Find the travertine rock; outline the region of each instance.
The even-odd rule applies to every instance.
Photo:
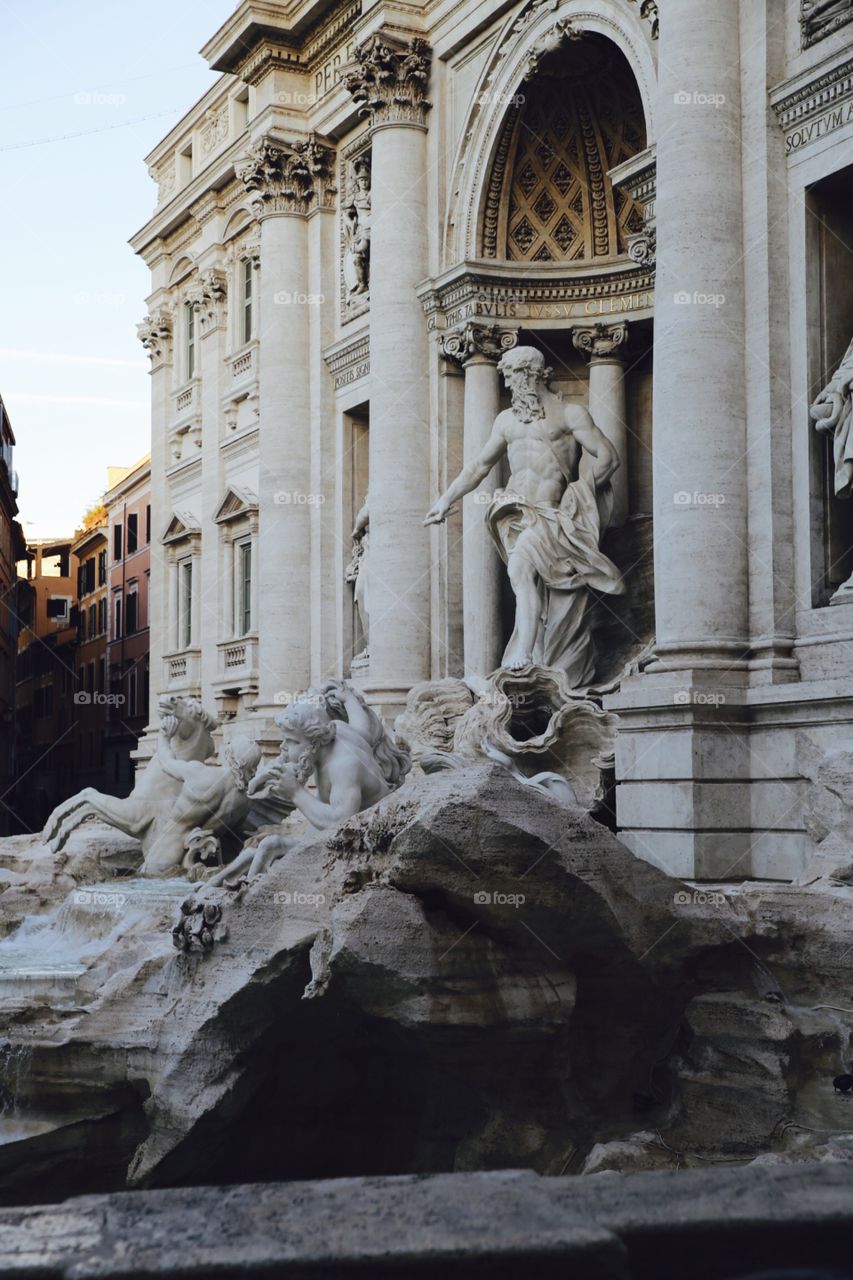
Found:
[[[0,1149],[0,1186],[7,1197],[57,1196],[111,1187],[524,1166],[548,1173],[677,1163],[782,1150],[786,1124],[831,1131],[846,1126],[850,1100],[833,1092],[832,1077],[848,1068],[850,1027],[844,958],[853,945],[850,888],[743,885],[699,893],[636,857],[578,806],[572,809],[517,782],[501,767],[480,765],[416,780],[327,833],[297,841],[264,877],[233,893],[204,886],[193,900],[223,907],[212,945],[177,954],[170,937],[189,884],[124,877],[73,888],[60,904],[32,882],[33,916],[0,944],[1,1087],[7,1123]],[[0,910],[18,919],[21,889],[0,893]],[[23,879],[45,870],[29,850]]]

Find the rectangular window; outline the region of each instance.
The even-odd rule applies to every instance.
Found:
[[[115,563],[122,559],[122,554],[123,534],[122,525],[119,523],[114,525],[113,530],[113,559]]]
[[[46,607],[47,617],[59,621],[68,619],[69,601],[67,597],[54,597],[47,598]]]
[[[97,633],[97,609],[95,604],[89,605],[88,614],[88,633],[90,638],[94,637]]]
[[[151,506],[146,504],[145,525],[145,540],[146,544],[150,543],[151,537]]]
[[[119,639],[122,635],[122,601],[121,596],[115,596],[114,619],[115,627],[114,634],[114,638]]]
[[[243,343],[248,343],[252,338],[253,282],[253,265],[252,260],[247,258],[242,261],[242,326],[241,337]]]
[[[106,598],[102,597],[98,602],[98,631],[101,635],[106,632],[107,626],[106,616],[107,602]]]
[[[136,592],[132,592],[127,595],[126,605],[125,620],[126,634],[130,635],[135,633],[138,625],[137,620],[137,607],[138,597]]]
[[[136,513],[128,514],[127,521],[127,527],[126,548],[128,556],[133,553],[138,549],[138,517]]]
[[[101,550],[98,555],[98,586],[105,586],[107,579],[107,554],[106,550]]]
[[[193,568],[192,559],[181,561],[179,568],[179,648],[189,648],[192,642],[192,603],[193,581]]]
[[[90,661],[88,665],[88,692],[93,695],[95,691],[95,665],[94,661]]]
[[[95,590],[95,572],[96,568],[94,556],[86,561],[84,568],[84,587],[87,594]]]
[[[252,585],[252,547],[251,542],[245,542],[238,545],[237,550],[238,555],[237,568],[238,577],[237,588],[238,615],[237,620],[237,633],[244,636],[251,631],[252,625],[251,597]]]
[[[195,311],[191,303],[185,303],[185,329],[186,345],[185,349],[186,379],[190,379],[194,376],[195,366]]]

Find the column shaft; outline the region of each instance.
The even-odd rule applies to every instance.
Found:
[[[657,167],[658,256],[655,307],[654,454],[655,584],[658,667],[739,666],[747,646],[748,616],[743,248],[738,0],[678,0],[661,23]]]
[[[371,390],[369,449],[370,522],[370,690],[383,701],[401,702],[408,687],[430,675],[430,534],[421,525],[430,497],[430,438],[427,334],[422,309],[414,289],[427,276],[426,165],[426,133],[422,126],[399,123],[378,126],[373,133],[372,172],[372,238],[370,290]]]
[[[474,493],[467,495],[463,501],[463,598],[465,675],[487,676],[499,666],[503,647],[501,621],[501,583],[502,563],[484,521],[486,496],[500,484],[496,467]],[[483,356],[475,356],[465,362],[464,439],[464,466],[470,465],[484,446],[499,411],[500,379],[495,361]]]
[[[307,228],[305,218],[298,213],[269,213],[261,222],[259,441],[259,499],[258,576],[263,585],[258,604],[259,664],[259,711],[270,714],[280,705],[283,697],[304,690],[310,682],[310,390],[309,377]]]
[[[610,523],[612,527],[618,527],[625,523],[629,514],[629,498],[625,383],[623,362],[617,357],[593,357],[590,362],[589,373],[589,411],[595,423],[613,446],[620,460],[620,465],[612,479],[614,505]]]

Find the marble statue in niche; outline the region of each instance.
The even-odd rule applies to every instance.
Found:
[[[369,290],[371,228],[371,170],[369,156],[363,155],[356,158],[351,167],[351,176],[342,209],[344,242],[343,270],[347,304],[353,304],[366,300]]]
[[[515,627],[503,657],[503,665],[513,670],[535,665],[563,670],[572,690],[589,685],[595,676],[595,654],[589,616],[593,590],[611,595],[625,591],[619,570],[600,550],[600,539],[607,526],[613,501],[610,480],[619,465],[619,456],[583,406],[567,403],[547,388],[550,373],[540,350],[521,346],[506,352],[498,365],[511,395],[512,407],[498,414],[490,437],[478,458],[461,472],[427,514],[425,524],[441,523],[461,498],[475,489],[504,455],[512,471],[506,488],[496,490],[486,511],[487,526],[506,565],[516,601]]]
[[[841,362],[830,380],[810,407],[810,415],[818,432],[832,438],[834,473],[834,493],[837,498],[848,499],[853,495],[853,341],[852,339]],[[836,603],[853,599],[853,574],[836,591],[831,602]]]
[[[369,495],[368,493],[357,515],[352,532],[353,549],[351,559],[345,573],[346,581],[353,585],[353,597],[364,642],[361,652],[355,655],[353,661],[364,663],[369,659],[369,586],[368,582],[369,568]]]

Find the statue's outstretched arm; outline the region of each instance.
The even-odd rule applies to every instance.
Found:
[[[455,503],[472,491],[487,477],[492,469],[506,451],[507,443],[498,417],[488,440],[478,456],[472,463],[462,469],[447,489],[430,510],[424,520],[424,524],[442,523],[447,517]]]

